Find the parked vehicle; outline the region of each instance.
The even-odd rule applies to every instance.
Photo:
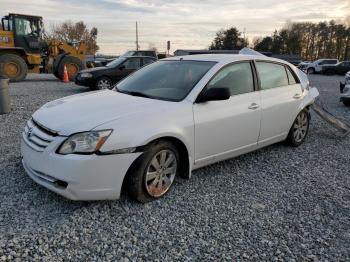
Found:
[[[340,100],[346,106],[350,106],[350,70],[345,76],[345,81],[344,83],[340,83],[340,91],[341,95]]]
[[[75,83],[79,85],[87,86],[99,90],[110,89],[119,81],[140,68],[148,64],[156,61],[156,59],[152,57],[139,57],[134,56],[130,57],[120,57],[110,62],[105,66],[93,68],[86,69],[79,72],[76,77]]]
[[[123,54],[122,56],[146,56],[153,57],[157,59],[158,57],[157,52],[152,50],[131,50],[133,51],[129,51]]]
[[[322,69],[323,66],[330,65],[334,65],[340,62],[336,59],[319,59],[307,65],[305,69],[303,70],[308,74],[310,74],[321,73]]]
[[[337,74],[341,75],[345,75],[349,70],[350,72],[350,61],[344,61],[342,62],[337,63],[339,64],[333,65],[323,66],[321,72],[323,73],[321,74],[332,75]]]
[[[163,196],[171,187],[177,175],[189,179],[192,170],[255,150],[280,141],[286,141],[292,146],[300,146],[308,135],[310,116],[308,108],[319,94],[316,88],[309,89],[309,83],[306,75],[295,67],[284,61],[263,56],[243,55],[196,55],[163,59],[144,67],[117,84],[113,90],[80,94],[56,100],[48,103],[35,112],[27,124],[23,133],[21,147],[24,169],[34,181],[57,193],[70,199],[87,200],[118,199],[123,185],[130,196],[141,202],[147,202]]]

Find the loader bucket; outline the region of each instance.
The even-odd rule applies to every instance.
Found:
[[[340,131],[344,136],[348,135],[350,132],[350,125],[344,122],[337,118],[332,114],[326,110],[318,98],[312,105],[311,108],[323,119],[333,127]]]

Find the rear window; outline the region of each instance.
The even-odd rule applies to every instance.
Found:
[[[285,67],[286,69],[287,74],[289,83],[289,85],[293,85],[299,83],[299,82],[295,76],[288,67]]]
[[[289,83],[285,66],[279,64],[268,62],[257,62],[256,64],[261,86],[261,89],[264,90],[278,87],[287,86]]]

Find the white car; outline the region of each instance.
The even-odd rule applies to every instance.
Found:
[[[345,77],[345,81],[344,83],[340,83],[340,90],[341,94],[340,101],[346,106],[350,106],[350,71],[346,73]]]
[[[243,55],[195,55],[164,59],[143,68],[120,82],[113,90],[90,92],[56,100],[48,103],[35,112],[27,124],[23,133],[21,149],[24,169],[34,181],[59,194],[73,200],[91,200],[118,199],[123,185],[133,198],[141,202],[146,202],[159,198],[169,190],[176,176],[190,178],[192,170],[264,147],[274,143],[286,140],[293,146],[298,146],[303,142],[308,132],[310,115],[307,109],[318,95],[317,88],[310,88],[307,76],[295,67],[287,62],[263,56]]]
[[[308,74],[310,74],[321,73],[322,71],[323,66],[334,65],[336,65],[340,61],[336,59],[320,59],[310,63],[305,63],[305,64],[300,66],[299,68]]]

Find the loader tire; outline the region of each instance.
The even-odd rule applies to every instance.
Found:
[[[350,107],[350,101],[343,101],[343,104],[348,107]]]
[[[0,55],[0,74],[9,78],[11,82],[15,82],[22,81],[26,78],[28,72],[28,68],[26,63],[24,59],[20,56],[16,54],[2,54],[4,55]]]
[[[53,73],[56,78],[60,79],[60,77],[58,71],[59,64],[61,60],[61,57],[64,55],[58,55],[54,60],[52,67],[53,67]]]
[[[57,72],[58,78],[62,80],[64,75],[64,65],[66,65],[69,78],[70,81],[74,81],[76,76],[78,72],[84,68],[82,61],[76,57],[70,56],[66,56],[60,61]]]

